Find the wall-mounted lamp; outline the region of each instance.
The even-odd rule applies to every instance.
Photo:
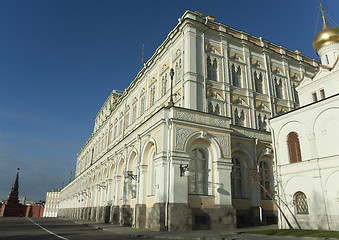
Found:
[[[186,165],[180,164],[180,177],[186,176],[186,178],[189,174],[189,165]]]
[[[132,171],[127,171],[127,177],[128,177],[134,180],[137,180],[137,175],[134,175]]]
[[[174,72],[173,67],[170,71],[171,84],[171,88],[170,99],[168,103],[168,108],[170,108],[174,106],[173,97],[173,80]]]

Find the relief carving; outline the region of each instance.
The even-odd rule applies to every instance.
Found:
[[[227,126],[227,121],[223,119],[214,118],[210,118],[210,125],[220,127],[226,128]]]
[[[199,116],[199,122],[205,124],[207,123],[207,117],[203,116]]]
[[[176,118],[181,120],[185,120],[193,122],[196,122],[196,115],[191,113],[185,112],[179,112],[179,110],[176,114]]]
[[[215,135],[215,137],[217,140],[220,146],[222,151],[222,155],[224,156],[228,156],[230,152],[229,143],[229,137],[224,135]]]
[[[194,132],[196,131],[192,129],[180,128],[176,128],[176,149],[180,150],[184,150],[184,146],[185,142],[188,137],[189,136]]]

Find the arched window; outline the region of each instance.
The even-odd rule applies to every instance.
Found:
[[[266,120],[267,118],[265,114],[263,118],[259,112],[258,119],[258,124],[259,130],[266,130]]]
[[[236,109],[235,108],[234,115],[234,125],[239,126],[240,124],[240,118],[238,114],[238,110]]]
[[[191,158],[189,165],[189,169],[190,173],[189,178],[189,194],[193,194],[206,195],[207,193],[207,171],[206,173],[207,165],[207,156],[203,150],[199,148],[196,148],[191,151],[190,159]]]
[[[302,192],[298,191],[300,192],[295,193],[294,196],[294,202],[296,214],[308,215],[309,213],[307,199],[306,195]]]
[[[214,114],[219,115],[220,115],[220,109],[219,104],[216,104],[216,105],[215,109]]]
[[[176,78],[176,82],[177,82],[181,79],[182,73],[182,61],[180,57],[179,62],[179,64],[177,69]]]
[[[218,79],[218,64],[217,59],[214,59],[212,63],[212,60],[208,55],[207,60],[207,79],[217,81]]]
[[[211,59],[208,55],[207,60],[207,79],[212,79],[212,66]]]
[[[239,124],[239,125],[244,127],[245,125],[245,115],[244,110],[242,110],[240,116],[239,121],[240,119]]]
[[[114,140],[118,135],[117,129],[118,121],[116,118],[114,125],[114,134],[113,132]]]
[[[137,102],[133,103],[132,110],[132,123],[134,123],[136,119],[137,113],[137,107],[136,103]]]
[[[145,106],[145,97],[144,94],[141,98],[140,103],[140,116],[144,114]]]
[[[129,109],[128,109],[125,115],[125,121],[124,128],[127,129],[129,125],[130,116]]]
[[[278,98],[283,99],[283,84],[280,78],[278,81],[275,77],[276,96]]]
[[[271,177],[269,165],[266,162],[262,161],[261,160],[259,167],[260,176],[261,192],[261,198],[264,199],[271,199],[272,190],[271,187]]]
[[[151,88],[150,93],[150,107],[154,105],[155,97],[155,87],[154,84]]]
[[[218,69],[218,64],[216,59],[214,59],[212,67],[212,78],[210,79],[217,81],[218,79],[217,75]]]
[[[255,70],[254,75],[256,92],[261,93],[263,93],[263,77],[261,72],[258,74]]]
[[[300,146],[299,137],[297,133],[295,132],[290,132],[287,137],[288,150],[289,152],[290,163],[301,162],[302,160]]]
[[[295,99],[295,101],[298,105],[299,103],[299,96],[297,91],[295,87],[296,87],[294,84],[293,89],[293,91]]]
[[[213,106],[212,102],[209,102],[208,107],[208,113],[213,113]]]
[[[241,164],[239,160],[235,158],[232,158],[232,164],[233,162],[231,177],[231,184],[232,198],[235,199],[239,199],[243,198],[243,193],[242,195],[243,188],[244,178],[243,180],[242,168]]]
[[[164,96],[166,94],[167,90],[167,72],[162,78],[162,91],[161,96]]]
[[[240,87],[241,87],[241,67],[239,66],[236,68],[234,64],[232,64],[231,69],[232,78],[232,82],[233,86]]]
[[[119,122],[119,135],[123,134],[122,133],[123,121],[123,115],[121,115]]]

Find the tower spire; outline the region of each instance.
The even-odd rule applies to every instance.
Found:
[[[329,26],[327,24],[325,14],[326,10],[323,9],[322,4],[320,1],[318,8],[321,10],[323,22],[323,30],[327,28],[329,28]]]
[[[17,173],[12,185],[12,186],[17,187],[18,187],[19,183],[18,185],[19,181],[19,172],[20,168],[17,168]]]

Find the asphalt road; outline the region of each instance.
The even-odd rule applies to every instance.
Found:
[[[240,240],[307,240],[329,240],[325,238],[307,238],[291,237],[271,236],[244,234],[239,234],[233,230],[205,230],[185,232],[154,232],[147,230],[140,230],[132,228],[115,226],[108,224],[98,223],[82,220],[73,221],[55,218],[35,218],[13,217],[0,217],[0,240],[85,240],[89,239],[100,240],[112,239],[116,240],[129,239],[183,239],[201,239]],[[263,226],[261,227],[253,227],[257,230],[271,226]],[[240,229],[243,231],[254,230],[252,227],[247,229]],[[101,230],[103,228],[106,230]]]
[[[140,239],[140,238],[116,234],[114,233],[96,229],[89,226],[86,226],[68,221],[58,219],[54,218],[35,218],[13,217],[0,217],[0,239],[3,240],[61,240],[59,239],[68,240],[80,240],[93,239],[97,240],[116,239],[118,240],[123,239]]]

